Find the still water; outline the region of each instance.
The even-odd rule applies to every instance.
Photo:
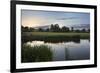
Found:
[[[37,46],[40,45],[49,45],[47,46],[51,47],[51,49],[53,53],[53,61],[57,61],[72,60],[85,60],[90,58],[90,44],[89,40],[84,39],[86,40],[80,39],[80,42],[72,42],[74,41],[67,42],[63,42],[53,43],[41,41],[36,41],[38,40],[33,41],[29,42],[31,41],[25,43],[32,46],[37,45]]]

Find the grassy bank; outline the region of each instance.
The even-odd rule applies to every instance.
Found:
[[[50,47],[49,47],[45,45],[35,46],[33,47],[29,45],[24,44],[23,46],[22,44],[21,58],[22,56],[21,60],[22,58],[21,62],[25,62],[23,63],[28,62],[41,62],[48,61],[52,61],[52,57],[53,55],[51,50]]]
[[[90,38],[90,34],[88,33],[83,33],[69,32],[60,32],[62,33],[58,32],[59,33],[55,32],[22,32],[22,41],[28,41],[35,40],[39,40],[47,42],[59,42],[70,41],[79,42],[81,38],[82,39],[89,39]]]
[[[80,35],[80,37],[87,37],[85,36],[89,37],[90,34],[88,33],[83,33],[71,32],[24,32],[21,34],[29,36],[31,35],[32,36],[33,35],[34,36],[38,35],[36,36],[71,36]]]

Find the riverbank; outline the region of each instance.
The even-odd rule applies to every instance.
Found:
[[[82,39],[90,39],[90,33],[83,33],[69,32],[22,32],[22,42],[29,41],[37,40],[41,41],[50,42],[59,42],[70,41],[79,42],[81,38]]]

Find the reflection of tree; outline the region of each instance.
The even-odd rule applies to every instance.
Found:
[[[78,43],[80,43],[80,39],[74,39],[73,42]]]
[[[80,39],[82,39],[79,35],[69,36],[45,36],[35,35],[31,35],[23,34],[22,37],[22,41],[24,42],[36,40],[47,42],[54,43],[67,42],[71,42],[80,43]]]
[[[69,53],[68,48],[65,47],[65,60],[69,60]]]
[[[90,42],[90,39],[87,40]]]

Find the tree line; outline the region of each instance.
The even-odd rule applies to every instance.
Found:
[[[32,27],[25,27],[21,26],[21,30],[24,32],[32,32],[36,31],[43,32],[90,32],[90,29],[87,30],[83,28],[84,29],[79,30],[79,29],[74,30],[74,27],[70,27],[70,28],[65,26],[61,27],[60,28],[58,24],[51,24],[50,27],[45,29],[41,28],[36,29]]]

